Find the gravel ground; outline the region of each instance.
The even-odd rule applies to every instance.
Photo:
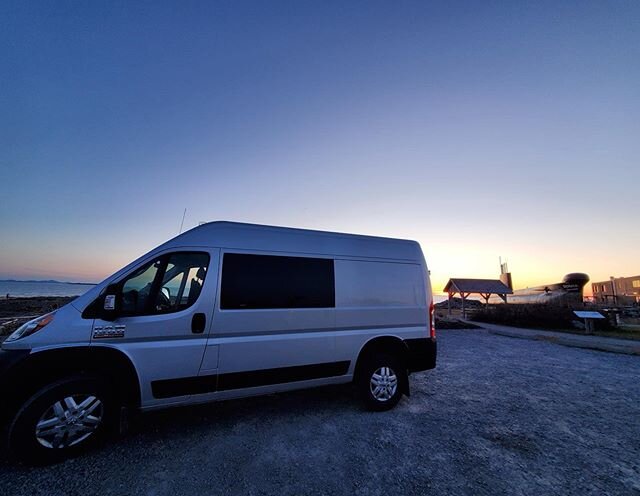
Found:
[[[3,495],[26,494],[122,495],[225,494],[308,494],[405,495],[419,494],[528,495],[640,495],[640,358],[492,335],[480,330],[450,330],[439,333],[439,368],[412,376],[412,398],[405,398],[392,412],[365,413],[352,398],[349,387],[319,389],[146,414],[137,419],[130,434],[84,456],[52,467],[27,468],[5,463],[0,464],[0,491]]]

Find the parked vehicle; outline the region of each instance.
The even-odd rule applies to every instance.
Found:
[[[0,391],[10,453],[29,462],[48,462],[63,458],[96,442],[117,424],[123,408],[147,410],[332,384],[353,382],[366,407],[372,410],[388,410],[397,404],[403,394],[409,395],[408,374],[436,367],[436,346],[432,294],[425,260],[418,243],[413,241],[214,221],[185,232],[144,255],[64,307],[25,324],[4,341],[0,355]]]

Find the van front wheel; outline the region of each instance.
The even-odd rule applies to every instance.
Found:
[[[115,412],[115,404],[105,385],[99,379],[86,377],[74,377],[62,380],[44,387],[28,399],[17,412],[9,429],[9,450],[19,459],[30,464],[52,463],[74,455],[84,450],[102,439],[108,428],[116,417]]]
[[[402,395],[402,385],[407,379],[407,374],[406,370],[394,356],[381,353],[375,353],[367,359],[358,375],[357,388],[366,408],[373,411],[384,411],[395,407],[400,400]]]

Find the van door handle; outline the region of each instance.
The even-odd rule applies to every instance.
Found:
[[[192,333],[196,333],[199,334],[204,332],[206,324],[206,317],[204,313],[195,313],[192,318],[191,327]]]

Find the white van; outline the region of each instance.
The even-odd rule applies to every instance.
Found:
[[[432,296],[427,267],[419,245],[413,241],[226,222],[211,222],[184,233],[149,252],[59,310],[26,323],[3,342],[0,357],[0,391],[10,453],[24,460],[48,462],[68,455],[96,441],[117,422],[124,408],[145,410],[249,396],[308,387],[353,382],[368,409],[385,410],[395,406],[403,393],[409,395],[408,373],[435,368],[436,346]]]

